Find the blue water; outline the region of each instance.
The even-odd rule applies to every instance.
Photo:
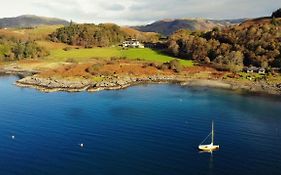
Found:
[[[198,89],[186,88],[175,85],[143,85],[117,91],[103,91],[95,93],[66,93],[62,92],[54,93],[42,93],[33,89],[21,88],[15,86],[16,76],[0,77],[0,174],[7,175],[142,175],[185,175],[189,174],[204,175],[230,175],[261,174],[281,175],[281,101],[270,98],[240,95],[228,91],[209,89]],[[221,146],[220,150],[211,154],[198,152],[197,145],[209,134],[212,120],[215,120],[215,142]],[[79,147],[79,143],[84,143],[84,148]]]

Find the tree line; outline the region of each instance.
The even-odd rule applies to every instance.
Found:
[[[51,41],[56,42],[62,42],[67,44],[72,45],[82,46],[86,48],[95,47],[105,47],[110,46],[116,44],[118,44],[126,38],[126,34],[120,29],[120,27],[114,24],[101,24],[97,25],[93,24],[71,24],[71,25],[57,29],[55,32],[49,35]]]
[[[50,53],[44,48],[39,46],[35,41],[27,40],[21,40],[14,38],[9,38],[5,36],[0,36],[0,61],[11,61],[24,59],[31,58],[40,58],[48,55]]]

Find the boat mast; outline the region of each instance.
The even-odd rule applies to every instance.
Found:
[[[212,140],[211,144],[213,145],[214,141],[214,122],[212,120]]]

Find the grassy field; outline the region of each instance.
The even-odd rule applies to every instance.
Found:
[[[53,32],[58,28],[62,27],[62,25],[53,25],[47,26],[49,25],[42,25],[44,26],[39,26],[34,28],[26,29],[11,28],[7,29],[0,29],[0,35],[8,36],[9,37],[13,37],[18,39],[27,40],[27,39],[39,41],[37,40],[46,40],[48,35]]]
[[[102,58],[121,57],[125,57],[128,59],[142,59],[146,61],[159,62],[167,62],[177,58],[169,56],[161,53],[148,48],[142,49],[130,49],[124,50],[120,48],[116,47],[112,47],[114,48],[103,48],[81,49],[74,49],[67,51],[65,51],[61,49],[52,50],[50,56],[48,56],[48,59],[52,61],[65,61],[69,59],[75,60],[78,61],[86,61],[91,58]],[[192,61],[186,60],[180,60],[181,64],[185,66],[191,66],[193,65]]]
[[[28,37],[29,38],[33,40],[45,40],[49,34],[53,32],[57,29],[64,26],[60,25],[43,25],[30,29],[18,29],[12,30],[13,32],[21,34]]]
[[[20,39],[28,39],[34,40],[39,45],[45,48],[50,51],[50,55],[47,57],[46,61],[50,63],[64,62],[71,59],[79,62],[86,61],[92,58],[105,58],[103,59],[114,57],[124,57],[128,59],[141,59],[146,61],[157,62],[161,63],[170,61],[176,58],[148,48],[140,49],[132,49],[134,48],[124,50],[120,47],[102,48],[95,48],[87,49],[83,48],[75,49],[79,46],[70,46],[63,43],[55,43],[48,40],[47,39],[48,34],[52,33],[58,28],[63,26],[57,25],[46,26],[42,25],[44,26],[40,26],[30,29],[7,29],[9,30],[0,29],[0,34],[14,37]],[[185,66],[192,66],[194,62],[186,60],[180,60],[180,63]],[[72,48],[69,50],[64,52],[63,48]]]
[[[46,49],[50,51],[55,50],[62,50],[64,48],[69,47],[73,47],[74,49],[74,46],[70,46],[66,44],[62,43],[57,43],[44,40],[40,40],[35,42],[40,46],[45,48]]]

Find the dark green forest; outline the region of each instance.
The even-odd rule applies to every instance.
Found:
[[[121,30],[119,26],[112,24],[101,24],[97,25],[93,24],[71,24],[71,25],[61,28],[60,28],[55,32],[51,34],[50,35],[50,40],[56,42],[62,42],[67,44],[72,45],[82,46],[86,48],[97,47],[105,47],[110,46],[116,44],[118,44],[126,38],[126,34],[122,31]]]

